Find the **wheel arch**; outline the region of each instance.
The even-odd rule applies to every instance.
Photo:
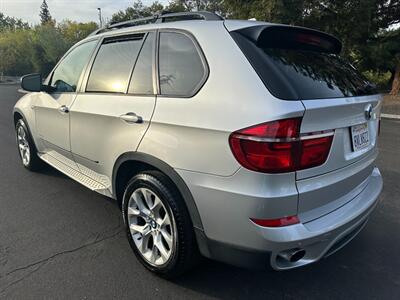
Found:
[[[176,187],[180,193],[186,205],[194,227],[197,229],[203,230],[201,219],[193,197],[189,189],[184,181],[178,173],[169,165],[163,161],[151,155],[139,152],[127,152],[118,157],[114,165],[112,176],[112,187],[113,193],[118,202],[122,198],[123,190],[121,194],[121,188],[124,188],[117,182],[123,178],[123,172],[135,167],[135,170],[129,174],[136,174],[143,170],[158,170],[168,177]]]
[[[13,112],[13,116],[14,126],[17,124],[18,120],[23,119],[24,123],[25,121],[26,126],[28,126],[26,121],[26,119],[23,114],[19,109],[15,108],[14,108]]]
[[[13,113],[13,120],[14,126],[15,128],[18,121],[18,120],[22,119],[30,134],[34,144],[37,149],[37,144],[35,138],[32,134],[32,132],[29,124],[26,117],[25,116],[21,110],[17,108],[14,108]]]

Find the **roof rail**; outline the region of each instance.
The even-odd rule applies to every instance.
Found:
[[[136,26],[147,24],[156,23],[160,23],[176,21],[193,20],[204,20],[208,21],[217,20],[224,20],[221,16],[212,12],[202,11],[196,12],[180,12],[176,13],[162,12],[161,14],[155,15],[148,17],[116,23],[107,24],[107,25],[97,30],[90,34],[90,36],[96,35],[105,32],[118,29]]]
[[[199,11],[197,12],[188,12],[168,13],[164,13],[158,16],[157,20],[157,24],[158,23],[168,22],[168,19],[172,19],[171,21],[193,20],[199,20],[197,19],[209,21],[223,20],[223,18],[217,14],[212,12],[203,11]]]

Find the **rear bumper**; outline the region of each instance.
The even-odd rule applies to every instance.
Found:
[[[333,211],[321,217],[314,220],[294,225],[278,228],[267,228],[259,226],[249,221],[240,228],[236,227],[229,228],[221,227],[215,230],[209,229],[203,219],[203,224],[205,228],[204,234],[198,232],[198,240],[202,243],[201,251],[205,256],[239,266],[263,268],[271,267],[277,270],[289,269],[309,264],[333,253],[348,243],[365,225],[370,215],[378,203],[378,198],[383,186],[382,178],[378,168],[374,168],[371,174],[366,180],[363,190],[350,201]],[[296,248],[305,249],[305,254],[303,258],[295,262],[290,262],[281,258],[280,253]],[[235,217],[229,214],[233,208],[225,207],[225,215],[220,216],[221,219]],[[226,236],[219,235],[216,239],[212,235],[225,230]],[[243,208],[244,217],[248,218],[247,210]],[[231,232],[236,229],[235,241]],[[209,215],[208,219],[214,217]],[[201,207],[201,203],[196,204]],[[221,225],[226,223],[221,221]]]
[[[258,229],[265,239],[269,241],[271,253],[270,263],[273,268],[279,270],[294,268],[317,261],[323,257],[328,256],[332,254],[343,247],[357,235],[365,225],[370,215],[375,208],[378,202],[378,198],[383,186],[382,178],[378,168],[374,168],[363,191],[359,194],[351,201],[332,212],[315,220],[305,223],[276,229],[260,228]],[[306,253],[304,257],[298,261],[291,263],[281,258],[278,253],[295,248],[305,249]]]

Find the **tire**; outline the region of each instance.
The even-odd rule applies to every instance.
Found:
[[[130,245],[139,261],[149,270],[154,273],[165,278],[173,278],[182,274],[195,265],[199,258],[199,254],[194,234],[193,226],[188,211],[180,194],[172,182],[163,174],[157,171],[147,171],[134,176],[128,183],[123,196],[122,205],[122,212],[127,235]],[[150,207],[154,207],[153,211]]]
[[[19,119],[16,124],[15,129],[16,127],[16,139],[18,152],[22,163],[25,168],[31,171],[38,171],[43,169],[44,165],[43,161],[39,158],[37,154],[37,150],[32,138],[31,134],[23,119]]]

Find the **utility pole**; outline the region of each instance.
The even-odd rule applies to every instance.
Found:
[[[97,9],[99,13],[99,23],[101,29],[102,26],[102,21],[101,8],[97,8]]]

